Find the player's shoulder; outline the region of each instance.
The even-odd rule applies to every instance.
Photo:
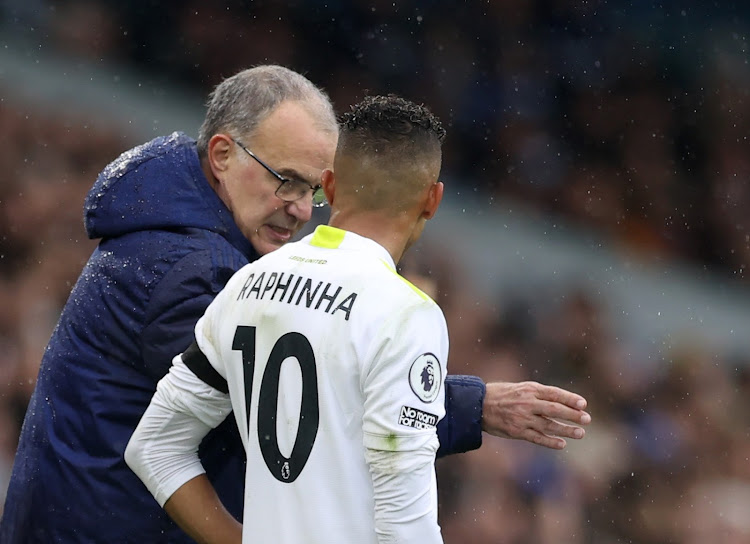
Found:
[[[419,307],[425,309],[437,309],[438,305],[431,297],[417,286],[404,277],[389,263],[381,259],[374,258],[368,262],[359,264],[362,271],[363,281],[371,297],[381,301],[389,300],[397,304],[404,309],[408,307]]]
[[[389,263],[382,263],[386,270],[386,274],[390,277],[392,282],[397,285],[399,290],[407,293],[409,297],[419,301],[421,301],[429,305],[436,305],[435,301],[425,292],[399,273],[388,264]]]
[[[368,322],[365,327],[371,340],[377,343],[386,338],[398,338],[407,343],[416,341],[415,336],[419,336],[425,331],[445,331],[447,327],[445,317],[441,308],[431,297],[407,279],[402,276],[388,263],[380,261],[371,267],[366,289],[362,302],[362,307],[368,310],[358,316]]]

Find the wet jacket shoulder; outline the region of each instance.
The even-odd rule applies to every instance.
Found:
[[[147,285],[149,292],[141,293],[147,303],[142,309],[140,341],[146,372],[154,371],[152,377],[158,380],[166,371],[173,355],[185,349],[195,323],[209,303],[236,270],[257,256],[251,245],[239,231],[229,211],[210,186],[202,171],[194,140],[181,133],[174,133],[167,137],[160,137],[125,153],[105,168],[88,194],[84,209],[85,227],[90,238],[102,238],[100,247],[104,260],[111,258],[122,261],[114,266],[108,261],[96,271],[100,274],[113,274],[123,290],[127,284]],[[128,261],[140,264],[139,270],[128,269]],[[134,274],[144,276],[135,282]]]

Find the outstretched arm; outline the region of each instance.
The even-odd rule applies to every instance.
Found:
[[[437,426],[440,443],[438,457],[472,450],[481,447],[482,431],[499,437],[525,440],[552,449],[563,449],[566,444],[565,438],[580,439],[586,433],[581,426],[589,423],[591,419],[589,414],[585,412],[586,400],[581,396],[563,389],[530,381],[522,382],[494,382],[486,384],[477,376],[448,375],[446,379],[446,416]]]

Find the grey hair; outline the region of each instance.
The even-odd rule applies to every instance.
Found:
[[[284,101],[289,100],[310,104],[309,111],[317,120],[322,130],[336,134],[338,130],[337,120],[329,96],[304,76],[287,68],[276,65],[261,65],[241,71],[219,83],[209,96],[206,115],[200,128],[197,143],[198,152],[201,157],[206,155],[210,138],[217,133],[228,132],[237,137],[251,135],[260,123]]]

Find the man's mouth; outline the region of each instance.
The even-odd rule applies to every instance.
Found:
[[[293,230],[286,228],[268,224],[265,225],[268,234],[272,241],[279,243],[284,243],[288,242],[292,238]]]

